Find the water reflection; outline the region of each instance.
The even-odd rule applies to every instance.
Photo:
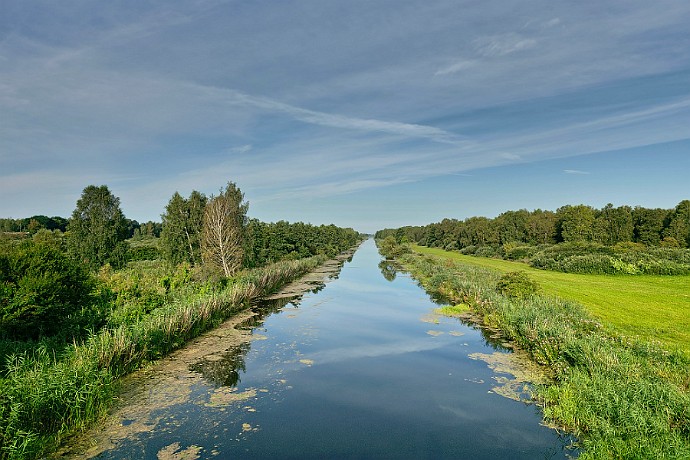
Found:
[[[379,262],[378,266],[383,276],[387,281],[391,282],[395,280],[397,275],[397,267],[392,260],[384,259]]]
[[[214,353],[204,341],[202,351],[191,356],[178,376],[169,370],[145,381],[154,383],[169,375],[173,377],[142,393],[153,396],[163,393],[162,388],[178,389],[187,383],[186,393],[152,414],[151,427],[124,438],[100,458],[158,460],[170,445],[202,447],[196,458],[445,458],[502,459],[565,458],[564,449],[568,442],[538,423],[542,420],[536,409],[498,396],[495,387],[506,386],[505,362],[494,357],[494,350],[503,348],[504,339],[495,331],[480,328],[469,318],[458,320],[437,315],[426,294],[390,261],[381,261],[372,242],[367,242],[355,258],[355,266],[344,269],[339,279],[317,295],[298,295],[298,286],[319,293],[329,275],[324,270],[253,306],[254,316],[238,326],[238,331],[218,336],[221,344]],[[126,414],[115,422],[120,426],[143,427],[136,417]],[[228,339],[238,336],[249,343],[231,347]]]
[[[206,380],[218,387],[222,386],[235,387],[240,381],[240,373],[246,371],[245,357],[250,348],[250,343],[244,343],[231,349],[226,353],[220,356],[214,356],[214,359],[204,359],[196,363],[189,366],[190,370],[200,373]]]

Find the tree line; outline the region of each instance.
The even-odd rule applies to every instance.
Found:
[[[380,230],[376,235],[377,240],[393,235],[398,242],[407,241],[430,247],[437,247],[449,250],[460,250],[470,247],[491,246],[495,247],[510,244],[520,244],[535,245],[588,242],[611,246],[621,243],[637,243],[650,247],[666,247],[685,248],[690,247],[690,200],[682,200],[674,209],[666,209],[623,206],[614,207],[611,203],[600,209],[581,204],[563,206],[554,211],[537,209],[533,211],[525,210],[507,211],[494,218],[480,217],[471,217],[463,220],[447,219],[423,226],[413,226]]]
[[[34,235],[41,230],[45,230],[66,232],[69,223],[69,219],[59,216],[50,217],[43,215],[36,215],[26,218],[0,218],[0,233],[11,234],[9,233],[23,234],[18,236]],[[159,237],[163,226],[160,222],[150,221],[143,223],[131,219],[125,218],[127,230],[128,238]]]
[[[183,264],[207,279],[214,280],[231,277],[241,269],[259,267],[284,259],[298,259],[320,254],[332,256],[355,245],[362,237],[357,231],[329,225],[316,226],[302,223],[265,223],[247,217],[248,205],[241,190],[231,181],[215,195],[208,196],[193,190],[187,199],[175,192],[166,207],[160,224],[152,222],[140,225],[126,218],[120,207],[120,200],[105,186],[88,185],[83,191],[66,225],[50,228],[59,218],[28,219],[43,226],[30,237],[25,234],[20,238],[0,238],[0,337],[35,338],[61,333],[66,336],[74,336],[90,327],[98,327],[108,303],[114,295],[108,287],[99,290],[97,276],[106,266],[108,270],[125,268],[135,248],[143,258],[156,259],[173,269]],[[24,220],[3,219],[3,225],[10,223]],[[14,226],[1,235],[15,231]]]

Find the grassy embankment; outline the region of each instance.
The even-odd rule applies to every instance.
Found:
[[[534,271],[521,264],[462,256],[441,251],[421,249],[428,255],[404,255],[399,260],[429,292],[439,294],[458,306],[445,309],[446,313],[472,311],[487,325],[497,329],[552,373],[552,383],[535,388],[535,397],[542,407],[546,420],[574,434],[582,451],[580,459],[649,458],[690,458],[690,358],[683,352],[668,352],[646,339],[651,332],[638,326],[651,321],[655,328],[666,327],[659,319],[643,318],[649,306],[622,325],[612,324],[604,319],[598,320],[574,298],[595,299],[596,293],[587,281],[605,278]],[[523,269],[542,285],[543,293],[523,298],[511,298],[498,293],[496,289],[500,275],[501,271]],[[615,277],[596,288],[609,292],[617,280],[628,281],[627,277]],[[615,332],[631,326],[638,339]],[[606,298],[615,305],[616,294],[606,293]],[[672,349],[679,338],[664,343]],[[568,284],[574,279],[582,279],[581,285]],[[550,295],[557,292],[565,292],[564,298]],[[662,282],[652,276],[651,286]],[[626,315],[617,312],[612,318]],[[640,277],[630,277],[639,283]]]
[[[190,288],[172,301],[144,315],[125,312],[119,325],[104,328],[83,341],[57,351],[42,345],[10,358],[3,364],[0,381],[0,458],[20,459],[41,457],[56,448],[65,437],[85,428],[92,422],[105,414],[112,402],[119,377],[182,346],[186,341],[218,325],[224,320],[247,307],[251,300],[274,291],[284,284],[311,270],[326,260],[327,256],[317,256],[305,259],[279,262],[265,267],[245,271],[237,275],[220,289],[208,290]]]
[[[414,246],[415,251],[501,272],[524,271],[541,286],[543,293],[575,301],[581,304],[605,326],[616,332],[642,340],[659,342],[661,346],[669,351],[679,349],[690,356],[690,276],[618,275],[596,275],[572,274],[535,269],[523,263],[496,259],[469,256],[434,248]]]

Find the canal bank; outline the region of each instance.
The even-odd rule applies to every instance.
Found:
[[[339,273],[301,296],[275,297],[256,307],[259,314],[246,317],[244,322],[227,323],[162,362],[132,376],[130,395],[82,451],[74,447],[71,454],[109,459],[126,458],[434,458],[566,458],[565,440],[542,424],[537,407],[503,397],[495,391],[503,379],[513,381],[515,377],[476,358],[480,355],[511,354],[509,349],[496,349],[479,331],[456,320],[433,314],[436,306],[416,283],[403,273],[387,279],[381,274],[375,244],[369,239]]]

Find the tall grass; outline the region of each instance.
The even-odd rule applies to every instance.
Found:
[[[553,382],[537,388],[536,397],[543,408],[544,417],[551,423],[575,434],[582,449],[581,459],[646,458],[690,458],[690,359],[684,354],[666,352],[649,343],[629,339],[609,332],[577,303],[543,295],[535,295],[524,298],[506,297],[497,292],[498,273],[478,267],[429,256],[409,255],[402,258],[403,264],[428,291],[444,297],[453,303],[464,304],[481,317],[484,323],[500,330],[539,363],[551,371]]]
[[[589,312],[601,321],[606,328],[625,335],[639,337],[643,340],[659,342],[661,346],[670,351],[680,349],[690,356],[690,324],[687,320],[690,303],[688,292],[690,276],[667,276],[649,275],[625,276],[574,274],[535,269],[519,262],[467,256],[437,249],[415,246],[414,251],[450,259],[469,265],[479,266],[502,272],[523,271],[540,284],[542,293],[572,300],[582,305]]]
[[[56,448],[64,438],[84,428],[106,412],[110,406],[117,378],[138,368],[144,363],[161,357],[181,346],[188,340],[218,325],[258,297],[274,291],[291,280],[306,273],[325,261],[325,255],[292,261],[285,261],[241,273],[221,289],[208,292],[188,291],[186,295],[160,307],[133,323],[122,323],[114,327],[107,327],[91,335],[81,343],[75,343],[57,352],[44,346],[8,356],[3,375],[0,379],[0,459],[36,458]]]

